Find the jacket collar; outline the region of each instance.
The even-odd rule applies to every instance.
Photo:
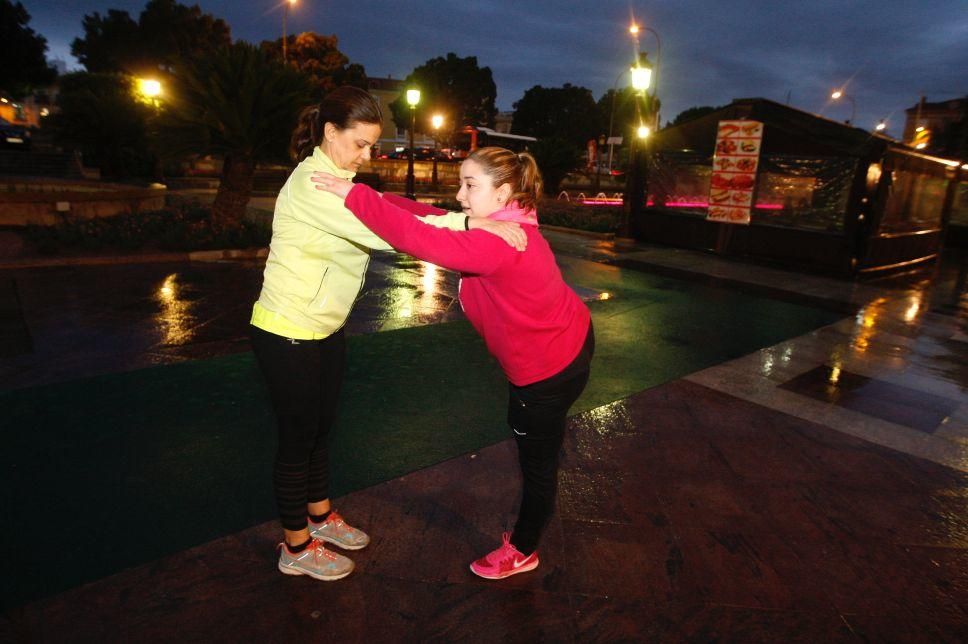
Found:
[[[315,146],[312,157],[319,165],[323,166],[324,171],[343,179],[352,179],[356,173],[352,171],[343,169],[338,167],[333,160],[324,153],[319,146]]]
[[[514,201],[502,209],[487,216],[490,219],[501,221],[510,221],[522,224],[532,225],[538,227],[538,222],[537,213],[533,208],[527,209],[522,208],[518,202]]]

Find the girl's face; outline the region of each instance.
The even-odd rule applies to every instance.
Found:
[[[460,169],[460,188],[457,194],[456,198],[461,205],[464,213],[472,217],[485,217],[504,208],[511,191],[511,186],[507,182],[495,188],[491,178],[476,161],[469,159],[463,162]]]
[[[324,136],[320,148],[341,169],[358,172],[361,166],[370,159],[372,146],[376,143],[380,136],[382,128],[380,124],[364,123],[353,123],[350,127],[340,130],[334,124],[327,122],[324,127]]]

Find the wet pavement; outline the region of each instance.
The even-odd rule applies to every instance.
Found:
[[[968,308],[964,256],[951,256],[936,272],[860,283],[792,273],[689,251],[646,246],[619,251],[607,240],[548,232],[567,278],[592,305],[594,316],[612,331],[599,338],[600,359],[615,363],[663,338],[672,349],[648,359],[674,362],[690,350],[720,356],[719,321],[711,317],[705,337],[689,318],[688,297],[704,297],[730,311],[740,294],[756,294],[759,314],[738,325],[787,328],[788,317],[811,315],[816,306],[835,312],[830,322],[740,355],[728,354],[662,385],[648,386],[626,367],[600,368],[598,396],[569,421],[557,515],[549,529],[537,571],[499,582],[477,580],[465,568],[471,559],[494,547],[513,509],[518,485],[512,441],[502,441],[348,494],[336,505],[374,536],[370,547],[352,555],[359,568],[335,585],[284,577],[273,567],[278,528],[271,520],[48,596],[3,606],[0,639],[13,641],[92,640],[284,641],[338,637],[348,641],[966,641],[968,630]],[[261,279],[261,262],[163,263],[0,270],[0,390],[25,395],[54,384],[66,386],[96,375],[140,374],[145,367],[187,365],[248,352],[246,320]],[[377,256],[348,330],[356,337],[461,319],[454,276],[400,255]],[[649,316],[679,288],[675,282],[641,282],[640,273],[682,277],[703,287],[687,291],[679,320]],[[31,428],[30,417],[7,418],[3,435]],[[762,306],[762,297],[804,308]],[[79,499],[69,511],[81,511],[98,499]],[[431,376],[414,367],[411,377],[420,382]]]

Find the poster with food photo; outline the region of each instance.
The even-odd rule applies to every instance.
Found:
[[[717,221],[726,223],[749,224],[753,202],[763,128],[763,122],[741,120],[719,122],[713,162],[707,220]]]

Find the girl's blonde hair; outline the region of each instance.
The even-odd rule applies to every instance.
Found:
[[[496,187],[508,183],[513,191],[509,197],[509,202],[517,201],[524,209],[534,209],[541,194],[542,186],[542,179],[537,163],[532,155],[526,152],[517,153],[504,148],[491,146],[479,148],[470,154],[467,158],[476,162],[492,180],[492,184]]]

